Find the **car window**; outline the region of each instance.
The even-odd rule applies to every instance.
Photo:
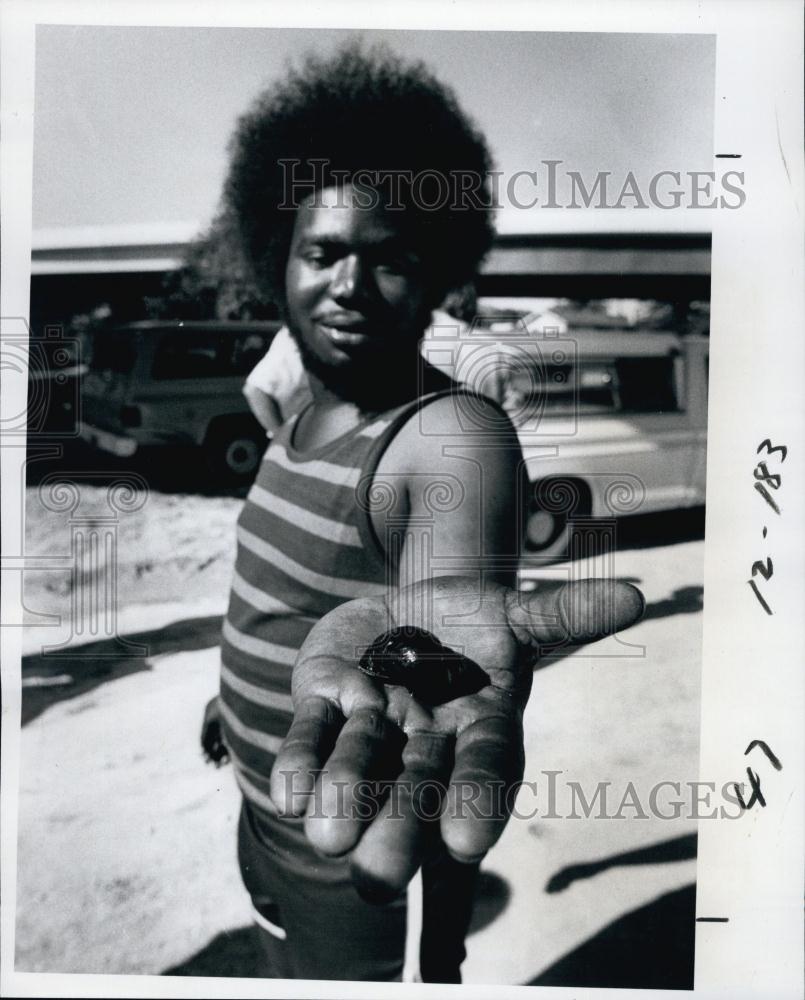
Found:
[[[512,379],[511,387],[520,404],[532,413],[542,410],[546,414],[603,413],[617,409],[618,403],[616,389],[617,383],[614,365],[596,363],[572,365],[541,365],[529,372],[516,373]]]
[[[510,388],[518,405],[531,415],[540,411],[546,415],[589,415],[619,412],[659,412],[674,411],[679,408],[674,369],[674,357],[624,358],[567,365],[542,365],[530,372],[519,372],[512,377]]]
[[[679,408],[674,373],[674,357],[663,357],[619,359],[616,364],[619,401],[619,409],[626,412],[657,412],[674,411]]]
[[[269,334],[250,332],[235,335],[220,331],[177,331],[164,334],[155,353],[152,376],[156,380],[177,379],[198,379],[222,377],[245,376],[267,351],[271,338]]]

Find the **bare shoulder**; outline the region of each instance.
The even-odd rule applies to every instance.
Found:
[[[426,404],[407,421],[388,448],[383,463],[388,469],[400,473],[436,470],[454,453],[460,453],[465,458],[473,457],[485,465],[509,465],[521,455],[516,431],[509,418],[500,407],[488,400],[465,391],[459,391],[447,396],[441,396]]]
[[[430,401],[409,419],[386,450],[377,472],[394,482],[399,504],[393,515],[409,517],[405,550],[399,561],[400,577],[408,581],[456,571],[456,565],[469,572],[483,566],[489,578],[511,586],[515,581],[510,567],[518,557],[520,532],[518,495],[522,478],[522,455],[514,427],[500,408],[464,392]],[[509,568],[500,562],[491,568],[486,559],[509,559]],[[444,556],[451,560],[440,568],[439,560]]]

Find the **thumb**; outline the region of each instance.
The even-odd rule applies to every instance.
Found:
[[[586,579],[569,583],[548,583],[531,592],[511,592],[507,601],[507,613],[510,627],[520,643],[530,648],[592,642],[629,627],[639,621],[645,610],[645,600],[640,590],[630,584],[610,579]]]

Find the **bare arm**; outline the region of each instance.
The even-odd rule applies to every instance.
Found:
[[[451,398],[443,397],[408,422],[382,458],[374,482],[393,485],[398,499],[380,531],[396,573],[396,581],[401,588],[420,580],[447,575],[469,576],[514,586],[520,543],[520,506],[517,495],[522,455],[516,433],[508,418],[488,406],[479,412],[465,393]],[[401,522],[406,528],[389,531]],[[480,433],[471,431],[480,424]]]

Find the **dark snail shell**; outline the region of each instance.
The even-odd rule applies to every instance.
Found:
[[[489,677],[475,662],[443,645],[438,639],[426,630],[412,627],[403,627],[390,630],[377,637],[366,650],[358,664],[362,671],[388,685],[396,685],[406,687],[417,700],[430,705],[437,705],[456,698],[477,692],[489,683]]]

